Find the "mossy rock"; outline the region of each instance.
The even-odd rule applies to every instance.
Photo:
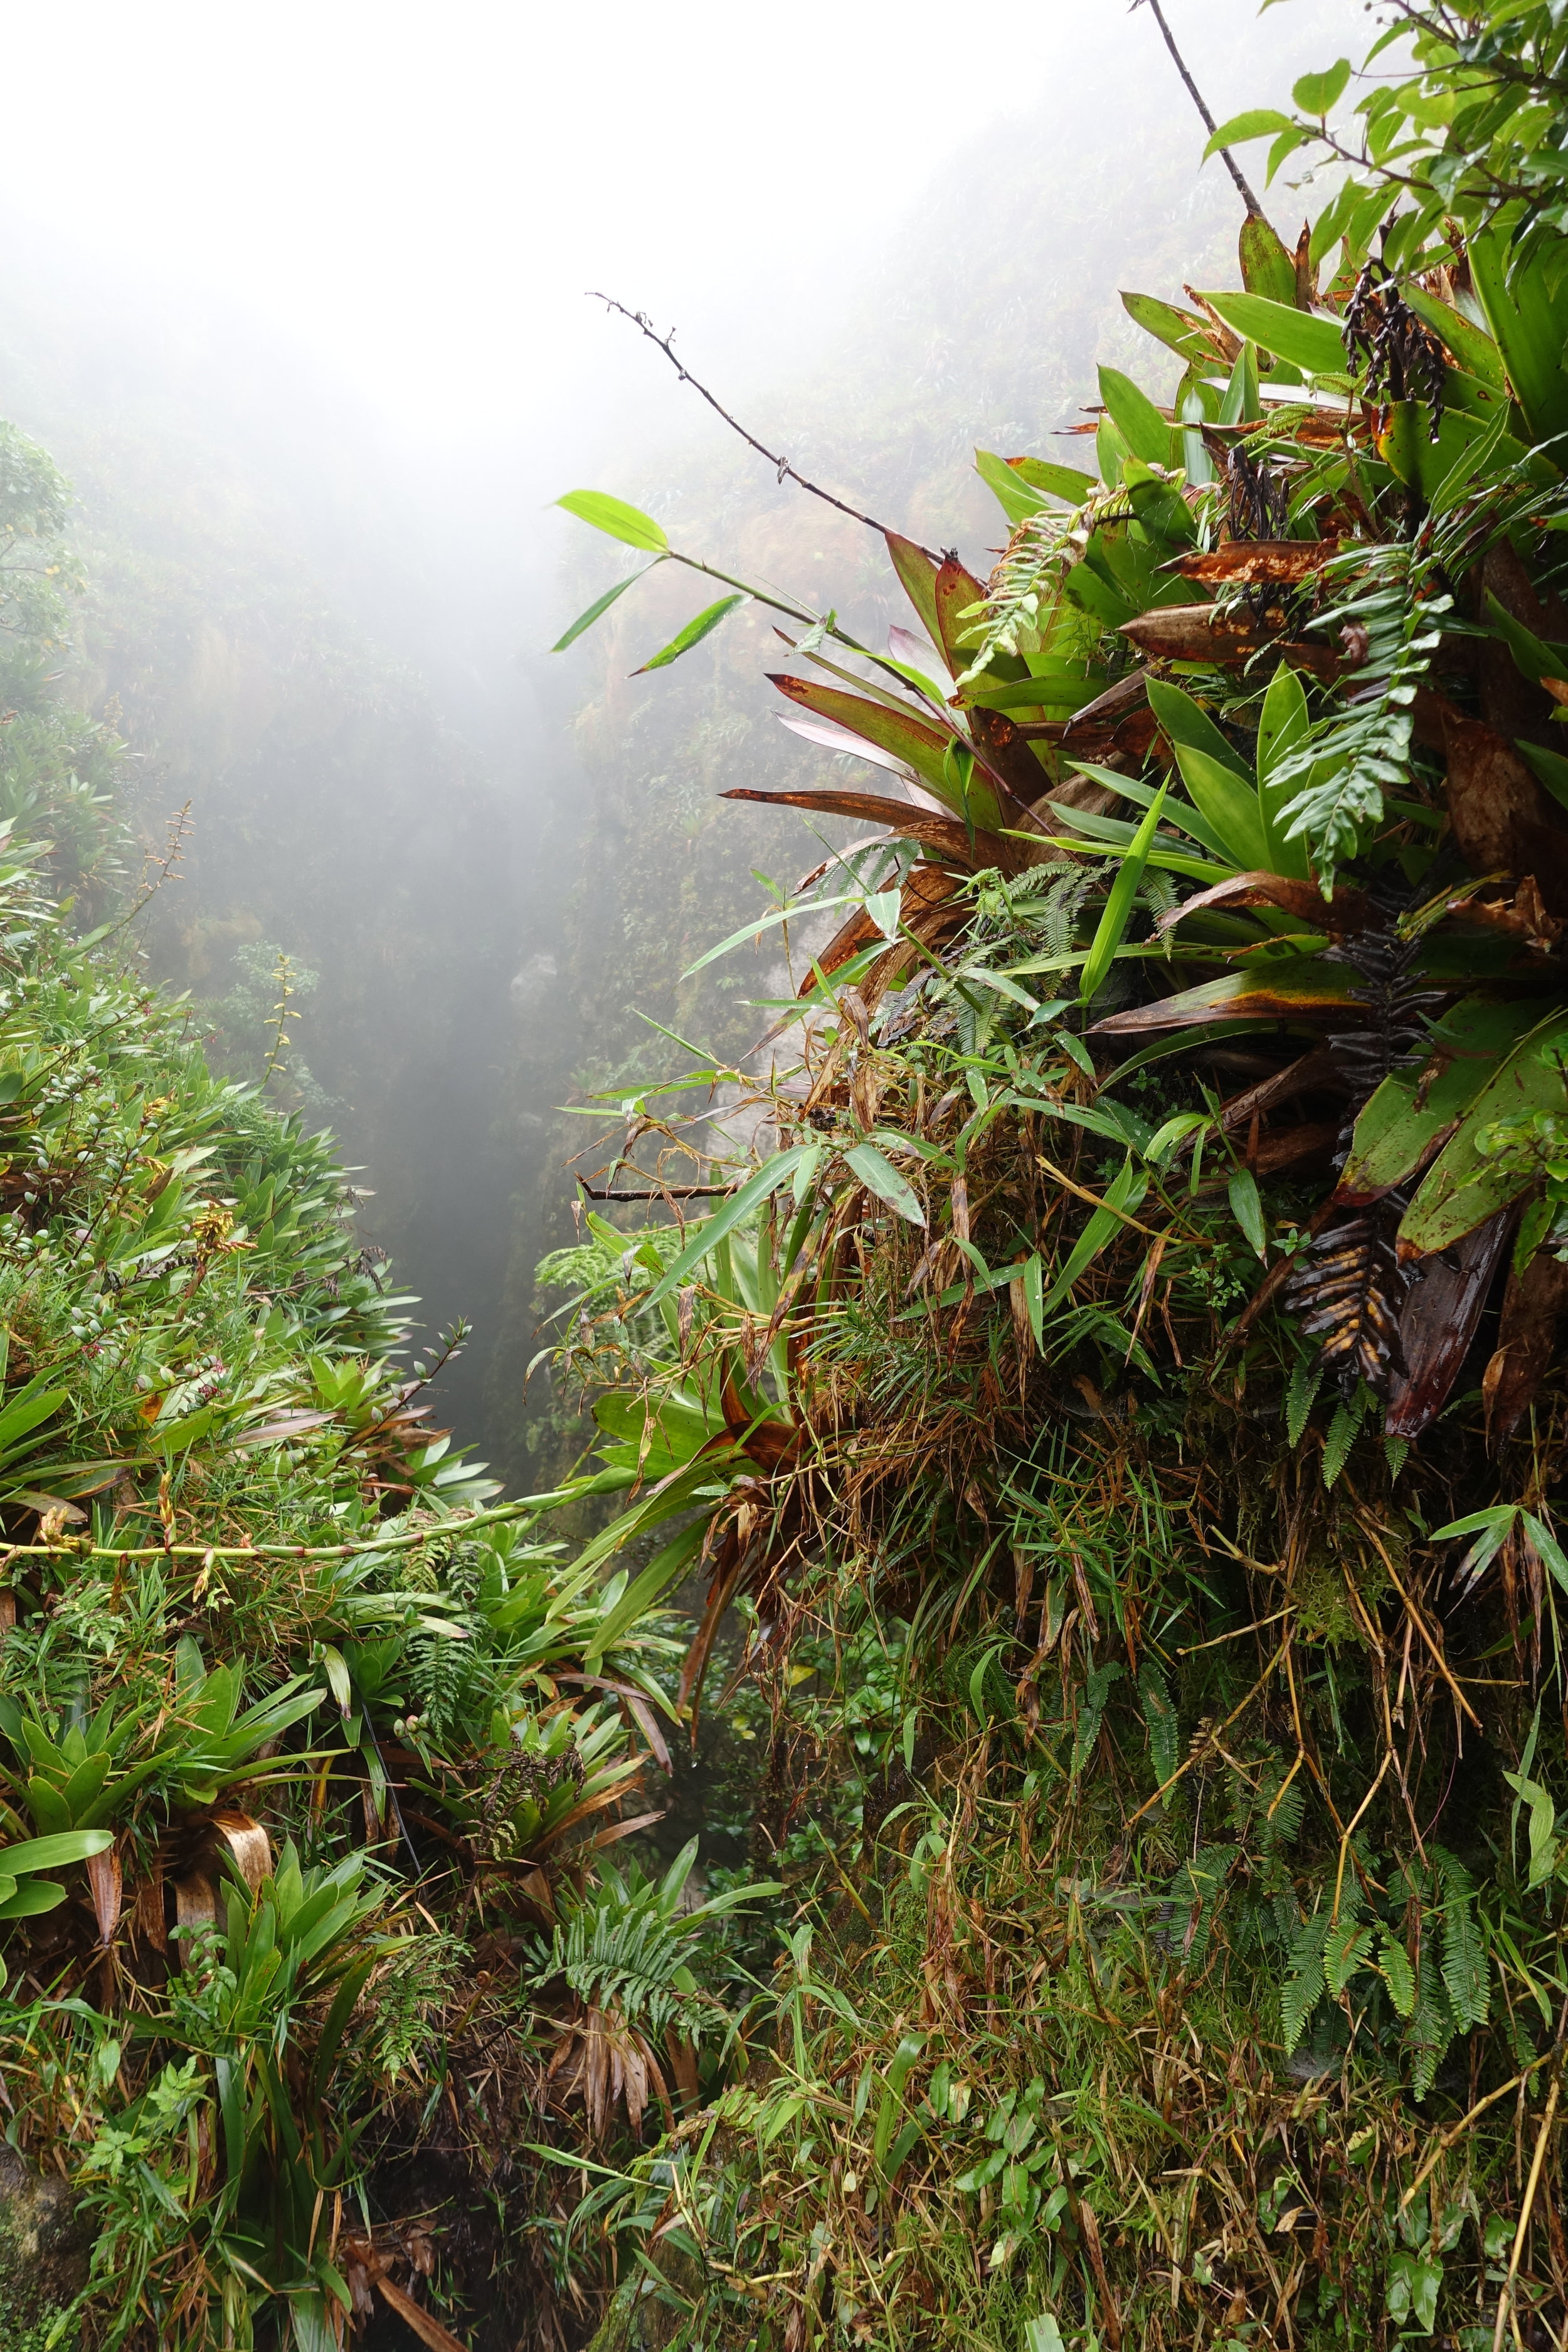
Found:
[[[65,2181],[37,2172],[13,2149],[0,2146],[0,2338],[10,2352],[42,2352],[53,2320],[72,2302],[86,2283],[91,2233],[79,2214],[74,2196]],[[77,2337],[71,2329],[61,2340],[56,2352],[69,2352]]]

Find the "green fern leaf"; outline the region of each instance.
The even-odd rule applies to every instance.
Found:
[[[1299,1446],[1323,1378],[1323,1366],[1321,1360],[1304,1356],[1296,1362],[1286,1391],[1284,1405],[1288,1441],[1292,1450]]]
[[[1391,2001],[1400,2019],[1408,2021],[1414,2013],[1415,2000],[1415,1974],[1408,1955],[1402,1944],[1390,1932],[1384,1931],[1381,1939],[1379,1968],[1388,1990]]]
[[[1405,2042],[1412,2055],[1412,2091],[1416,2099],[1425,2099],[1431,2088],[1438,2067],[1454,2035],[1454,2025],[1446,1989],[1433,1956],[1433,1937],[1424,1930],[1416,1971],[1416,1996]]]
[[[1435,1846],[1431,1851],[1442,1895],[1442,1974],[1458,2031],[1468,2031],[1487,2022],[1489,2012],[1489,1968],[1483,1940],[1474,1908],[1475,1884],[1462,1864],[1446,1849]]]
[[[1373,1939],[1373,1929],[1342,1917],[1326,1938],[1324,1949],[1324,1971],[1328,1988],[1336,1995],[1342,1993],[1351,1979],[1365,1963]]]
[[[1326,1914],[1319,1914],[1302,1923],[1292,1940],[1288,1974],[1281,1999],[1281,2022],[1287,2054],[1293,2053],[1310,2016],[1325,1990],[1323,1950],[1330,1923]]]
[[[1148,1730],[1157,1788],[1162,1787],[1173,1778],[1178,1764],[1179,1731],[1177,1711],[1171,1698],[1164,1675],[1152,1660],[1146,1660],[1139,1674],[1139,1685],[1143,1715]]]

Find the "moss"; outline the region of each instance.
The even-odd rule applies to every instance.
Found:
[[[71,2192],[62,2180],[38,2173],[13,2150],[0,2148],[0,2338],[8,2352],[43,2352],[62,2313],[74,2302],[86,2281],[90,2231],[84,2227]],[[72,2352],[79,2335],[72,2323],[53,2342],[50,2352]]]

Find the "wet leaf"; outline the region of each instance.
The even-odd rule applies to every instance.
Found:
[[[649,565],[616,583],[590,605],[554,644],[551,650],[557,653],[564,651],[600,619],[626,591],[636,584],[654,565]]]
[[[660,554],[668,552],[668,541],[661,526],[642,511],[610,494],[588,490],[574,490],[555,501],[563,509],[610,536],[634,547]]]
[[[669,665],[709,635],[737,607],[751,600],[743,593],[733,593],[716,601],[687,623],[672,640],[631,675],[639,676]]]
[[[1554,1012],[1532,1029],[1510,1054],[1477,1096],[1467,1116],[1426,1176],[1398,1229],[1401,1257],[1420,1257],[1449,1247],[1528,1190],[1533,1180],[1533,1168],[1517,1169],[1505,1159],[1482,1157],[1476,1139],[1496,1122],[1538,1110],[1568,1111],[1568,1095],[1555,1052],[1568,1044],[1568,1015]]]
[[[845,1152],[846,1162],[867,1189],[913,1223],[923,1228],[926,1223],[925,1210],[910,1184],[875,1146],[868,1142],[854,1147]]]
[[[1358,1013],[1353,973],[1312,957],[1289,956],[1260,963],[1145,1005],[1132,1007],[1093,1024],[1090,1035],[1124,1036],[1193,1026],[1216,1019],[1298,1019],[1327,1013]]]
[[[1344,375],[1348,362],[1339,327],[1332,320],[1296,310],[1294,306],[1252,292],[1207,292],[1204,299],[1235,332],[1311,374]]]

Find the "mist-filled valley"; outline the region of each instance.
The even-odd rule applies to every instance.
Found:
[[[1568,1307],[1568,29],[1548,0],[1013,6],[967,29],[926,10],[783,26],[702,4],[684,20],[361,8],[216,18],[173,0],[134,23],[90,1],[16,28],[0,386],[0,2343],[19,2352],[1368,2352],[1568,2346],[1563,2123],[1568,1875],[1563,1314]]]
[[[190,803],[178,864],[144,923],[153,971],[192,996],[249,1075],[270,1049],[278,954],[306,973],[287,1023],[310,1124],[331,1125],[375,1196],[364,1229],[421,1298],[432,1331],[468,1316],[477,1334],[441,1386],[465,1433],[514,1477],[526,1477],[537,1259],[568,1231],[570,1130],[556,1106],[675,1066],[639,1012],[742,1051],[747,1024],[732,971],[682,991],[684,966],[746,916],[756,865],[785,877],[816,856],[800,825],[742,820],[714,801],[724,782],[810,782],[805,752],[775,731],[754,690],[767,623],[748,618],[666,681],[621,677],[681,610],[673,582],[616,615],[618,637],[552,661],[545,649],[604,572],[543,508],[579,475],[640,494],[717,561],[761,566],[802,592],[858,581],[867,627],[886,626],[890,602],[874,543],[771,475],[670,382],[663,362],[584,298],[599,402],[586,430],[550,413],[529,442],[486,421],[468,446],[413,436],[247,311],[242,286],[198,307],[163,275],[139,287],[46,228],[12,256],[0,400],[69,474],[90,586],[82,633],[86,699],[124,729],[141,849],[159,864],[171,822]],[[946,167],[888,176],[858,265],[829,261],[821,304],[800,295],[763,377],[718,300],[714,354],[686,354],[811,471],[917,536],[983,551],[995,529],[971,473],[973,446],[1033,446],[1080,418],[1100,362],[1125,359],[1139,338],[1115,296],[1123,282],[1169,295],[1216,268],[1235,238],[1234,199],[1215,163],[1196,174],[1192,125],[1172,108],[1146,37],[1133,89],[1116,38],[1063,18],[1050,26],[1048,96],[968,141]],[[1282,85],[1317,37],[1296,26],[1274,60],[1238,12],[1263,79]],[[1259,84],[1209,31],[1201,56],[1217,93]]]

